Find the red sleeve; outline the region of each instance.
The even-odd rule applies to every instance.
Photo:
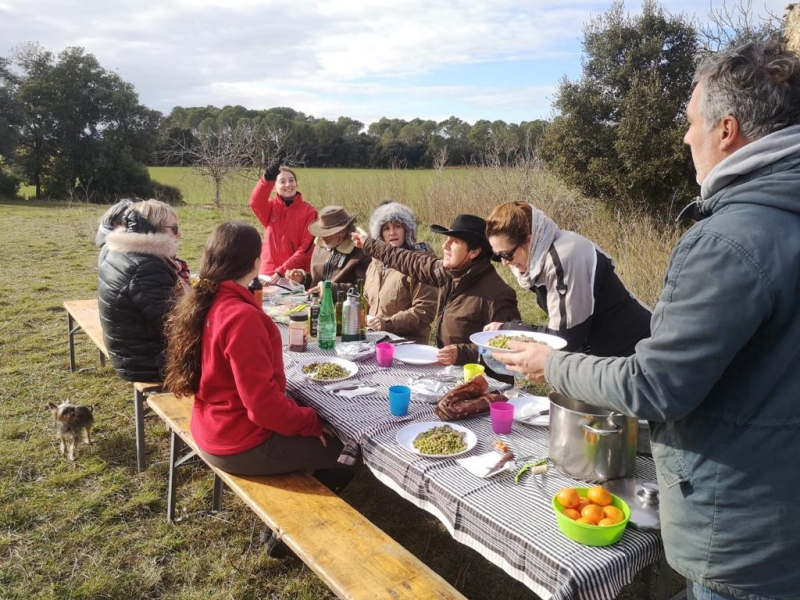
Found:
[[[304,203],[305,211],[301,218],[297,220],[296,226],[301,229],[298,232],[299,246],[297,246],[294,253],[281,265],[276,268],[276,271],[285,274],[286,270],[299,268],[307,272],[310,271],[311,256],[313,249],[314,236],[308,230],[308,225],[317,219],[317,211],[311,206]]]
[[[275,181],[267,181],[261,176],[251,195],[250,202],[250,208],[264,227],[268,226],[272,208],[269,198],[272,191],[275,185]]]
[[[263,319],[268,317],[255,311],[243,311],[239,318],[231,319],[230,328],[223,342],[223,351],[230,364],[238,393],[251,421],[263,428],[287,436],[293,435],[315,437],[322,435],[322,423],[312,408],[301,407],[285,395],[285,377],[280,367],[283,362],[274,360],[282,351],[280,335],[277,331],[270,332],[268,325]]]

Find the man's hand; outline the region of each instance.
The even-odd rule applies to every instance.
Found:
[[[455,364],[458,357],[458,350],[457,346],[453,345],[449,345],[442,348],[437,351],[437,361],[438,363],[446,366]]]
[[[500,330],[504,323],[500,322],[494,322],[487,324],[483,329],[483,331],[493,331]]]
[[[553,350],[549,347],[543,344],[537,343],[509,342],[508,347],[516,352],[503,353],[499,352],[493,353],[493,357],[506,365],[510,371],[518,372],[530,381],[541,383],[546,382],[544,370],[547,357]]]
[[[272,285],[277,284],[281,278],[281,277],[280,273],[276,272],[267,280],[267,284]]]
[[[363,248],[365,241],[369,238],[368,234],[359,228],[356,231],[351,233],[351,238],[357,248]]]
[[[367,322],[368,327],[369,327],[375,331],[379,331],[383,330],[383,320],[378,317],[374,317]]]
[[[305,271],[302,269],[290,269],[285,272],[285,277],[295,282],[303,284],[305,280]]]

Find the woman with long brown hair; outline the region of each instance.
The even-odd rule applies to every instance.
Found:
[[[247,288],[247,284],[258,275],[262,245],[258,231],[246,223],[230,222],[219,225],[208,238],[197,282],[175,307],[167,323],[167,360],[165,386],[178,397],[195,395],[190,428],[205,461],[227,472],[244,475],[284,473],[299,470],[339,469],[343,466],[336,462],[343,446],[324,424],[312,408],[299,406],[286,395],[281,335],[276,325],[263,311]],[[349,471],[318,473],[329,487],[343,486],[351,476]]]

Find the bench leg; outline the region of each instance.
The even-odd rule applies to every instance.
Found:
[[[179,436],[172,430],[170,430],[170,461],[168,485],[167,504],[167,522],[173,522],[175,513],[175,498],[177,482],[177,470],[181,451],[185,445]]]
[[[75,360],[74,339],[74,335],[78,328],[74,323],[72,316],[68,311],[68,340],[69,350],[70,372],[74,374],[75,368]]]
[[[104,353],[101,351],[99,352],[100,356],[100,361],[101,367],[105,367],[106,361],[106,359]]]
[[[212,510],[216,512],[221,512],[222,508],[223,481],[219,476],[215,474],[214,477],[214,484],[212,506]]]
[[[137,462],[138,471],[141,472],[145,469],[146,455],[144,428],[144,416],[149,408],[146,404],[146,396],[134,387],[134,399],[135,419]]]

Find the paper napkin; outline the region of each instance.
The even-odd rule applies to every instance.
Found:
[[[457,462],[471,473],[481,478],[485,478],[492,469],[501,459],[502,455],[494,451],[483,454],[464,458],[457,459]],[[514,461],[510,460],[503,465],[499,470],[492,474],[492,476],[501,473],[514,467]]]
[[[345,397],[349,398],[376,393],[378,391],[376,388],[368,387],[360,387],[354,390],[338,391],[336,393]]]

